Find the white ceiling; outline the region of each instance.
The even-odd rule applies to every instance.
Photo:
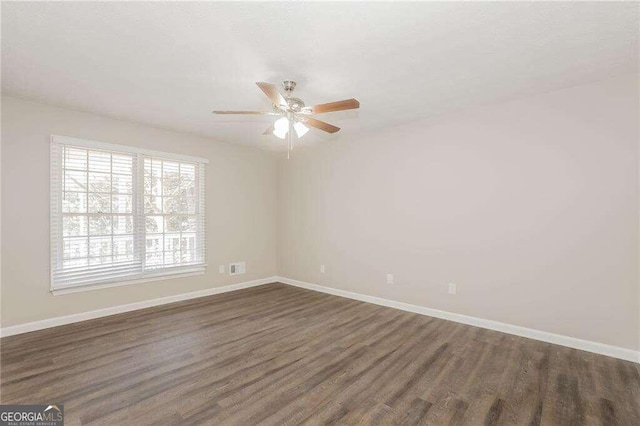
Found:
[[[269,109],[269,102],[255,85],[256,81],[278,82],[289,77],[298,80],[297,94],[309,105],[354,97],[362,103],[359,111],[331,113],[318,117],[344,129],[333,137],[313,129],[302,141],[307,143],[397,124],[469,107],[580,84],[618,74],[638,71],[638,3],[537,3],[533,2],[469,3],[125,3],[2,2],[2,93],[53,104],[215,137],[222,140],[266,147],[282,144],[276,137],[260,135],[274,117],[234,117],[210,115],[213,109]]]

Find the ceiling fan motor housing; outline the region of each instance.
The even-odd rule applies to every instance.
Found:
[[[295,112],[299,112],[305,105],[305,104],[301,99],[290,97],[292,98],[287,98],[287,102],[289,109],[289,111]]]

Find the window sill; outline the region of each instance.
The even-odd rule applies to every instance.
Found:
[[[124,286],[144,283],[156,281],[173,279],[189,277],[203,275],[205,272],[206,265],[192,269],[174,273],[166,273],[127,280],[92,284],[85,284],[74,286],[55,288],[50,289],[51,293],[55,296],[101,289]]]

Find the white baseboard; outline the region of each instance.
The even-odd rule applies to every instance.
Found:
[[[307,289],[379,305],[452,321],[506,333],[581,350],[635,362],[640,364],[640,352],[629,349],[542,331],[480,318],[443,311],[377,297],[323,286],[283,277],[277,277],[278,282]]]
[[[151,307],[217,294],[238,290],[270,283],[276,282],[279,277],[268,277],[266,278],[250,281],[219,287],[215,287],[203,290],[175,295],[122,305],[81,313],[21,324],[4,328],[0,328],[0,337],[4,337],[73,323],[117,314]]]
[[[274,276],[246,282],[181,294],[75,314],[1,328],[0,337],[4,337],[63,325],[176,302],[277,282],[347,298],[443,319],[533,339],[630,361],[640,363],[640,352],[628,349],[523,327],[475,317],[443,311],[343,290],[328,287],[283,277]]]

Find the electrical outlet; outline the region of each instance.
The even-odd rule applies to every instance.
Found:
[[[387,274],[386,279],[387,277],[387,284],[393,284],[394,282],[394,278],[393,274]]]
[[[225,272],[225,265],[219,265],[219,272],[220,274],[224,274]]]
[[[457,291],[457,287],[456,283],[448,283],[448,293],[452,295],[456,295]]]
[[[233,263],[230,263],[228,268],[229,270],[229,275],[237,275],[244,274],[246,271],[246,266],[245,262],[237,262]]]
[[[326,271],[325,265],[320,265],[320,271],[321,273],[325,273]]]

